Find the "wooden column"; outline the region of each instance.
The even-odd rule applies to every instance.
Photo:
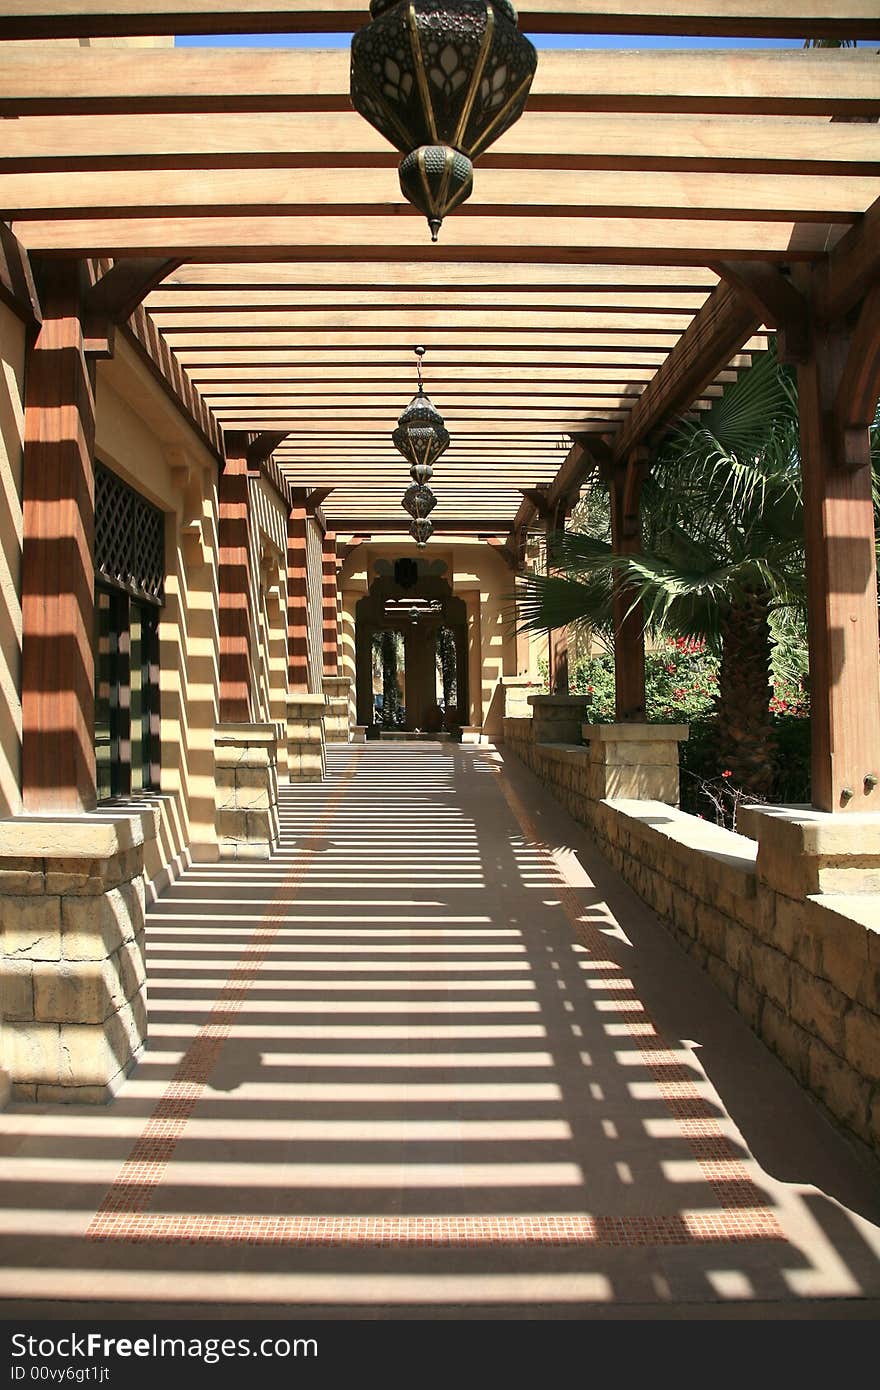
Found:
[[[616,719],[620,722],[642,722],[646,716],[644,618],[641,602],[633,604],[634,594],[621,575],[615,573],[613,577],[613,603]],[[624,466],[615,465],[606,473],[611,506],[612,548],[617,555],[639,554],[641,549],[640,504],[641,485],[648,467],[647,454],[641,448],[632,451]]]
[[[220,723],[247,723],[252,719],[252,667],[250,601],[251,576],[250,571],[248,476],[247,442],[245,434],[226,435],[226,458],[219,479],[218,513],[219,555]]]
[[[288,615],[288,683],[290,692],[307,692],[309,688],[308,652],[307,567],[307,537],[308,517],[304,502],[297,502],[291,508],[288,519]]]
[[[879,353],[877,311],[868,298],[861,313],[874,314],[869,325],[874,348],[862,341],[867,330],[821,326],[814,330],[812,355],[798,370],[808,598],[812,743],[812,802],[823,811],[880,809],[872,778],[880,777],[880,674],[874,520],[868,424],[876,399],[875,385],[865,390],[864,364],[873,360],[875,383]],[[861,379],[862,411],[852,410],[852,397]]]
[[[77,813],[96,804],[94,736],[94,392],[84,348],[82,310],[85,268],[80,261],[55,261],[46,265],[41,287],[43,321],[27,361],[23,487],[22,624],[22,794],[25,811]]]
[[[336,677],[339,673],[339,652],[337,571],[336,534],[329,530],[324,533],[322,544],[322,597],[323,675]]]
[[[551,693],[561,695],[569,694],[569,657],[567,628],[548,630],[548,649],[549,683]],[[556,537],[564,527],[565,514],[563,510],[561,526],[558,513],[555,512],[548,516],[546,523],[547,560],[546,567],[548,575],[552,573],[551,552]]]

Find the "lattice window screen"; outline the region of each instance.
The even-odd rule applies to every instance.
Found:
[[[112,584],[139,598],[161,605],[164,601],[164,516],[160,511],[121,481],[117,476],[101,465],[95,465],[95,572]]]

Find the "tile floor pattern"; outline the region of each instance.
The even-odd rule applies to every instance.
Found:
[[[148,1308],[291,1308],[319,1315],[405,1316],[459,1308],[479,1316],[588,1316],[607,1307],[775,1305],[782,1312],[812,1299],[852,1306],[880,1297],[880,1169],[851,1149],[529,774],[491,749],[383,742],[333,751],[325,784],[282,788],[283,849],[270,863],[194,866],[152,908],[148,922],[150,1047],[111,1107],[13,1106],[1,1116],[0,1295],[10,1305],[61,1308],[92,1297],[129,1315]]]

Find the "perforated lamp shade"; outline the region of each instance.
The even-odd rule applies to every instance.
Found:
[[[354,35],[351,53],[351,97],[354,108],[406,156],[399,166],[401,188],[406,198],[427,217],[435,241],[444,216],[468,197],[472,190],[473,160],[517,120],[523,111],[537,64],[537,54],[530,41],[518,31],[516,11],[508,0],[374,0],[370,7],[371,23]]]

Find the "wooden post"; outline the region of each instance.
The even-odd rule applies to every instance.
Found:
[[[616,718],[620,722],[642,722],[646,716],[644,618],[641,602],[633,603],[633,589],[616,572],[613,577],[613,604]],[[616,555],[639,554],[641,549],[640,506],[641,485],[648,466],[647,453],[641,449],[634,449],[624,466],[615,465],[607,475],[611,508],[612,548]]]
[[[42,283],[43,321],[27,361],[23,482],[22,622],[22,794],[25,811],[75,813],[94,807],[97,799],[94,741],[94,392],[84,348],[82,305],[85,288],[83,263],[70,260],[47,263]]]
[[[291,508],[288,518],[288,573],[287,577],[288,609],[288,684],[290,692],[309,692],[308,653],[307,562],[307,538],[308,516],[304,502],[296,502]]]
[[[817,809],[827,811],[880,809],[872,778],[880,777],[880,674],[874,520],[868,430],[864,419],[854,424],[842,406],[839,389],[851,373],[850,334],[845,328],[816,327],[810,358],[798,371],[808,596],[812,752],[812,802]]]
[[[560,695],[569,694],[569,657],[567,628],[548,630],[548,656],[550,693]],[[564,528],[565,512],[563,508],[561,527],[558,511],[547,517],[546,525],[547,562],[546,566],[548,575],[552,573],[551,551],[555,537]]]
[[[323,676],[336,676],[339,672],[339,650],[338,617],[336,535],[333,531],[325,531],[322,543],[322,618],[323,646]]]
[[[221,723],[248,723],[252,717],[252,667],[250,601],[250,566],[247,437],[237,432],[226,436],[225,443],[227,455],[219,479],[218,508],[219,558],[219,646],[220,680],[219,717]]]

